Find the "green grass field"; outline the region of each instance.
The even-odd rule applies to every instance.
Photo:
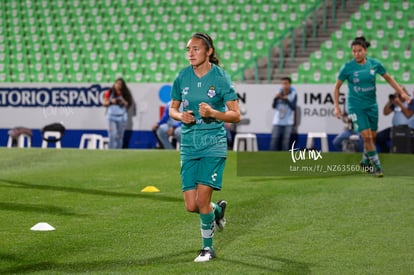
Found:
[[[324,177],[236,177],[236,154],[229,152],[223,191],[214,193],[214,201],[223,198],[230,202],[226,212],[228,222],[225,231],[216,233],[215,244],[218,259],[207,263],[194,263],[200,244],[199,217],[185,211],[180,186],[178,152],[129,150],[117,151],[11,149],[0,149],[0,273],[73,274],[262,274],[270,273],[289,274],[414,274],[414,177],[391,176],[380,178],[362,174]],[[56,231],[42,232],[30,231],[31,226],[39,222],[47,222],[55,227]],[[388,155],[385,171],[399,164],[399,155]],[[141,189],[151,184],[160,189],[161,193],[140,193]]]

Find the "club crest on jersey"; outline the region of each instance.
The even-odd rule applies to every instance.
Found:
[[[185,87],[182,91],[183,96],[184,95],[187,95],[189,90],[189,87]]]
[[[212,84],[212,87],[211,85],[208,91],[207,94],[210,98],[213,98],[216,94],[215,88]]]
[[[370,69],[370,74],[373,75],[375,74],[375,69],[373,68]]]

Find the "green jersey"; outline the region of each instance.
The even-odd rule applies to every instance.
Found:
[[[172,88],[171,97],[173,100],[180,101],[184,111],[192,111],[195,118],[195,123],[189,124],[182,124],[182,131],[180,147],[181,147],[181,159],[193,159],[205,157],[226,157],[227,153],[227,142],[226,133],[223,122],[212,118],[202,118],[199,113],[199,104],[203,102],[208,104],[215,110],[222,112],[226,111],[226,102],[236,100],[238,98],[229,78],[222,68],[212,64],[212,68],[207,74],[200,78],[194,72],[192,66],[187,67],[181,71],[175,80]]]
[[[361,109],[370,108],[377,105],[376,96],[376,74],[384,75],[386,71],[382,64],[377,59],[367,58],[366,63],[362,65],[358,64],[354,59],[344,64],[341,68],[338,77],[339,80],[343,81],[348,80],[348,90],[347,102],[348,108],[354,108]]]

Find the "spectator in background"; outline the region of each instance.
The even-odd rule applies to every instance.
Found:
[[[156,136],[156,137],[162,148],[167,149],[174,149],[173,145],[168,138],[171,136],[175,138],[176,142],[180,142],[181,138],[181,122],[173,119],[169,116],[169,111],[171,102],[168,102],[165,106],[164,110],[163,115],[159,121],[151,128]]]
[[[270,150],[279,150],[281,149],[285,151],[289,150],[289,143],[292,132],[294,125],[295,109],[296,111],[297,94],[296,90],[291,86],[291,82],[292,82],[290,77],[283,77],[282,80],[282,86],[279,91],[276,95],[273,101],[272,107],[276,110],[274,115],[272,133],[271,139]],[[282,146],[280,148],[280,142]]]
[[[234,142],[235,135],[237,134],[237,124],[231,123],[225,123],[224,125],[226,130],[227,142],[227,148],[230,150],[232,150]]]
[[[104,94],[103,105],[107,108],[106,113],[107,118],[108,122],[108,128],[109,142],[108,147],[111,149],[121,149],[123,146],[123,139],[128,119],[128,109],[132,104],[132,96],[130,91],[125,82],[122,78],[118,78],[110,90],[109,90]]]
[[[392,127],[402,125],[408,125],[408,119],[403,112],[402,109],[403,108],[407,109],[408,105],[406,101],[396,92],[396,93],[389,95],[389,100],[385,105],[383,110],[383,114],[386,115],[393,113],[392,123]],[[389,127],[377,133],[376,144],[380,151],[384,153],[390,153],[390,146],[389,146],[391,139],[391,127]],[[401,86],[401,88],[408,96],[408,93],[405,87]]]
[[[343,132],[340,133],[334,138],[333,143],[334,146],[337,151],[344,151],[344,147],[348,149],[348,152],[352,150],[350,147],[345,144],[343,144],[349,142],[351,136],[358,136],[359,138],[357,145],[357,146],[353,145],[355,143],[352,143],[352,147],[357,147],[353,149],[355,150],[354,151],[362,152],[363,150],[363,144],[362,139],[358,134],[354,132],[353,125],[351,120],[346,112],[345,111],[342,115],[342,119],[345,124],[345,128]]]
[[[394,103],[397,106],[401,108],[401,111],[405,116],[408,120],[407,123],[409,127],[409,128],[414,129],[414,100],[411,100],[409,104],[404,104],[402,100],[395,100]]]
[[[137,104],[134,99],[131,93],[132,104],[128,106],[127,111],[128,109],[128,118],[126,126],[126,129],[124,133],[123,146],[122,148],[126,148],[125,149],[129,148],[129,145],[132,137],[133,131],[133,127],[134,119],[133,119],[137,114]]]

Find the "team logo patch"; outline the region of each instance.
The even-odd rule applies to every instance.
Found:
[[[212,84],[212,87],[211,85],[208,91],[207,94],[210,98],[213,98],[216,94],[215,88]]]
[[[373,68],[370,69],[370,74],[373,75],[375,74],[375,69]]]
[[[189,87],[185,87],[182,91],[183,96],[184,95],[187,95],[189,90]]]

